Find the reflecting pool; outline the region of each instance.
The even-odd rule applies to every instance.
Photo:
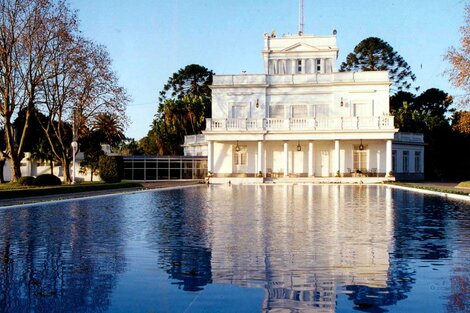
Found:
[[[362,312],[470,312],[470,203],[457,201],[379,186],[311,185],[283,186],[261,186],[205,186],[131,194],[25,207],[0,209],[0,312]]]

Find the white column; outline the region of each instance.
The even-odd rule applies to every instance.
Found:
[[[288,142],[284,142],[284,176],[287,177],[289,172],[289,159],[288,152],[289,154],[288,147]]]
[[[208,172],[212,172],[213,174],[213,141],[208,141],[207,143],[208,145],[207,149],[208,149],[207,153],[208,155],[208,159],[207,157],[208,165],[207,163],[208,168]]]
[[[340,144],[339,140],[335,140],[335,176],[339,170],[340,172]]]
[[[258,141],[258,160],[257,164],[258,168],[258,172],[264,172],[264,166],[263,162],[264,156],[263,143],[262,141]]]
[[[386,177],[387,177],[391,176],[389,174],[392,170],[392,140],[387,140],[386,143]]]
[[[314,175],[314,143],[310,141],[309,143],[308,154],[308,175],[309,177],[313,177]]]
[[[380,155],[381,153],[379,149],[377,152],[377,177],[379,176],[380,170]]]

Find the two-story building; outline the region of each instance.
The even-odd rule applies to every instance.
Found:
[[[240,178],[253,181],[265,177],[381,177],[388,180],[392,173],[392,141],[397,130],[394,126],[393,116],[389,115],[389,88],[391,83],[387,71],[365,72],[337,72],[336,63],[338,52],[335,36],[297,35],[277,36],[265,34],[262,53],[264,62],[264,74],[214,75],[212,87],[212,118],[206,120],[207,128],[204,132],[207,143],[208,171],[214,182]]]

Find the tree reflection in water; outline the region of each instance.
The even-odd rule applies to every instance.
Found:
[[[177,190],[172,193],[162,193],[157,210],[148,210],[149,224],[155,226],[148,228],[147,239],[151,246],[159,251],[159,264],[169,275],[174,284],[186,291],[201,291],[205,285],[212,283],[211,264],[211,252],[208,235],[211,229],[207,223],[207,207],[204,201],[203,195],[188,193],[183,190]]]
[[[109,303],[109,297],[115,284],[117,275],[125,269],[125,261],[122,249],[123,236],[121,227],[122,217],[117,209],[111,211],[106,208],[95,208],[64,207],[60,204],[55,204],[46,209],[35,208],[15,209],[0,211],[0,244],[2,258],[0,284],[0,311],[5,312],[94,312],[106,311]],[[119,201],[109,201],[109,208],[119,205]]]

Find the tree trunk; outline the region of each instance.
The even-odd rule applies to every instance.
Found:
[[[94,172],[92,167],[91,170],[90,181],[93,182],[93,174]]]
[[[72,182],[71,176],[70,173],[70,168],[71,162],[69,158],[65,157],[64,159],[63,157],[62,163],[63,167],[64,183],[69,184]]]
[[[5,183],[4,176],[4,166],[6,162],[6,158],[2,157],[1,159],[0,157],[0,182],[1,184]]]
[[[53,160],[52,155],[49,160],[50,168],[50,174],[53,175],[54,173],[53,169],[54,170]]]
[[[18,160],[18,156],[17,158],[11,159],[11,182],[17,182],[22,175],[21,172],[21,160]]]

